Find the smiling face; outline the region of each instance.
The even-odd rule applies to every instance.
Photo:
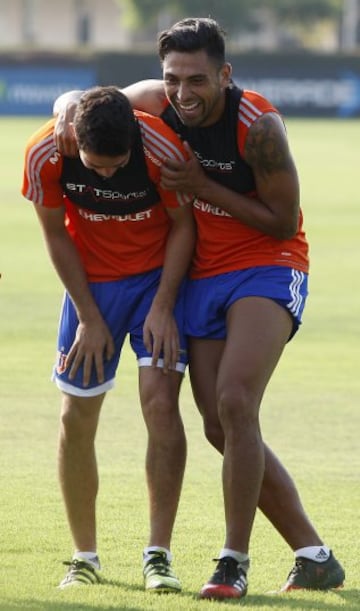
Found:
[[[225,62],[220,69],[215,61],[210,58],[204,50],[194,52],[182,52],[172,51],[167,54],[163,61],[163,76],[166,95],[182,122],[189,127],[207,126],[216,122],[220,117],[224,109],[225,101],[225,89],[230,84],[231,66]]]

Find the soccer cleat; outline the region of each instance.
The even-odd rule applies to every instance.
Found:
[[[165,551],[150,551],[151,558],[145,563],[143,569],[145,591],[163,593],[175,593],[181,591],[181,586],[180,582],[173,572]]]
[[[324,562],[318,562],[302,557],[296,558],[295,565],[290,572],[286,582],[279,592],[286,592],[299,589],[318,590],[325,590],[342,588],[345,577],[345,573],[342,567],[330,551],[330,557]]]
[[[102,580],[94,567],[86,561],[78,559],[74,559],[71,561],[66,561],[62,563],[70,567],[65,577],[58,586],[59,589],[63,589],[71,586],[94,585],[102,583]]]
[[[220,559],[215,559],[218,563],[215,571],[208,583],[203,586],[200,593],[200,598],[211,599],[241,598],[245,596],[247,592],[247,576],[241,565],[232,557],[227,556]]]

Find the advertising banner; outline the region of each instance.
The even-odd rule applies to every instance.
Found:
[[[95,70],[90,67],[52,66],[44,66],[28,63],[25,67],[0,65],[0,114],[5,115],[51,115],[54,100],[62,93],[71,89],[85,89],[96,84],[96,77]]]

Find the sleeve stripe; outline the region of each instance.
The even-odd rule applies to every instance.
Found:
[[[32,147],[29,151],[26,166],[26,170],[28,178],[28,189],[25,195],[26,198],[41,205],[43,204],[43,192],[40,175],[42,167],[55,152],[56,149],[52,135],[41,142]]]
[[[176,159],[180,161],[184,161],[185,157],[179,149],[177,145],[144,122],[140,121],[141,130],[144,143],[152,153],[161,159],[165,156],[166,157]]]
[[[248,128],[258,117],[259,117],[264,113],[260,110],[253,104],[250,101],[243,97],[241,100],[239,107],[239,111],[238,115],[239,121],[243,122]]]

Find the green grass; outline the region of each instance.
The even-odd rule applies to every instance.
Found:
[[[143,465],[146,440],[137,394],[136,363],[127,346],[114,391],[106,398],[96,444],[101,482],[98,504],[99,547],[104,570],[110,585],[60,592],[54,587],[65,573],[60,561],[68,559],[72,548],[56,477],[56,453],[59,395],[49,379],[54,354],[57,319],[62,290],[48,260],[32,207],[20,195],[24,143],[28,135],[41,124],[41,119],[2,119],[0,148],[2,161],[0,245],[0,398],[0,464],[1,484],[0,527],[1,554],[0,611],[20,609],[31,611],[120,610],[211,610],[239,605],[235,603],[213,603],[197,600],[197,592],[213,571],[212,561],[223,544],[224,524],[220,481],[221,459],[205,442],[186,378],[183,388],[182,407],[188,438],[188,463],[172,548],[175,568],[183,581],[183,594],[156,597],[142,592],[141,555],[148,533],[147,503]],[[311,245],[311,270],[310,295],[301,331],[288,347],[272,380],[262,405],[262,424],[264,436],[295,477],[305,505],[318,530],[344,564],[347,573],[346,588],[338,593],[299,592],[280,597],[266,593],[282,584],[293,562],[293,554],[260,513],[256,518],[251,545],[252,564],[249,593],[240,605],[260,610],[312,610],[359,609],[360,465],[359,432],[360,428],[359,323],[360,301],[359,278],[359,237],[360,215],[358,182],[360,122],[290,120],[287,125],[301,180],[305,225]]]

